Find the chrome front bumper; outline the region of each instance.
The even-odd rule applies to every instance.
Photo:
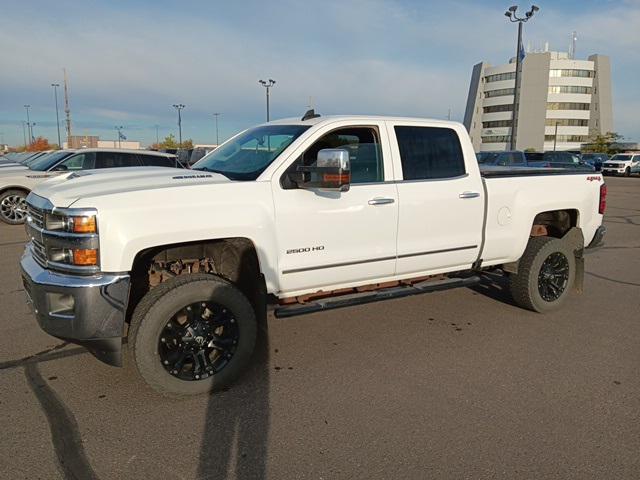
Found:
[[[40,327],[50,335],[84,346],[100,360],[113,366],[121,366],[121,347],[128,301],[130,281],[129,274],[99,274],[87,276],[65,274],[53,272],[43,268],[34,258],[28,245],[21,260],[22,277],[27,299],[33,310]]]

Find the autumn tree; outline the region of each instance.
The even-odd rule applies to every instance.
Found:
[[[40,151],[50,150],[54,148],[53,145],[49,144],[48,140],[42,136],[39,136],[27,147],[27,151],[33,152]]]
[[[180,144],[176,141],[174,134],[170,134],[164,138],[164,140],[159,143],[154,143],[149,147],[154,150],[166,150],[189,149],[193,149],[193,143],[191,139],[187,139]]]

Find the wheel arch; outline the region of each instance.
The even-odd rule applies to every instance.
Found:
[[[128,308],[128,319],[144,295],[160,283],[174,276],[193,273],[208,273],[217,275],[237,285],[253,303],[257,301],[257,291],[261,294],[266,291],[264,276],[255,244],[251,239],[244,237],[230,237],[224,238],[159,245],[146,248],[135,255],[131,270],[131,289]]]

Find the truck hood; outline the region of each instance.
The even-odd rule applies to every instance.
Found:
[[[220,174],[207,172],[163,167],[126,167],[101,170],[90,170],[78,172],[67,173],[48,180],[38,185],[33,191],[36,195],[46,198],[57,207],[68,207],[81,198],[102,196],[118,193],[169,188],[178,186],[223,183],[231,182],[228,178]]]

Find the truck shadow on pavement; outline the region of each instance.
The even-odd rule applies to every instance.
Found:
[[[483,272],[481,275],[481,282],[469,288],[477,293],[497,301],[513,306],[517,306],[512,298],[509,285],[509,281],[506,275],[495,272]]]
[[[206,424],[201,445],[197,480],[230,478],[245,479],[266,479],[267,456],[270,413],[269,347],[266,309],[262,309],[258,323],[259,327],[256,347],[251,364],[241,380],[227,391],[212,394],[207,407]]]

